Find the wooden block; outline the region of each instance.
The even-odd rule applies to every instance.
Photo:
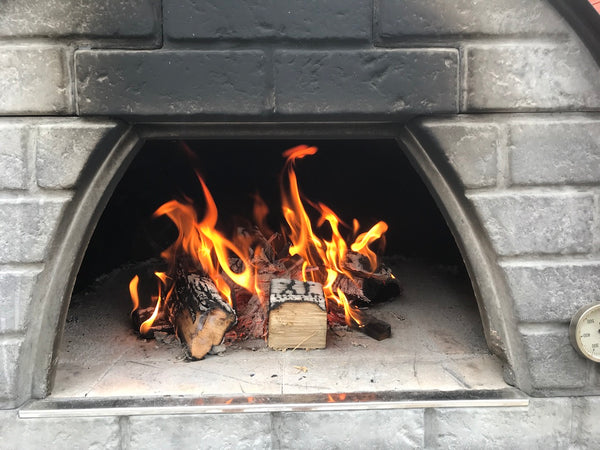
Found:
[[[268,338],[268,346],[274,349],[282,350],[287,349],[313,349],[326,348],[327,319],[326,305],[322,287],[319,283],[285,279],[273,279],[270,286],[269,309]]]

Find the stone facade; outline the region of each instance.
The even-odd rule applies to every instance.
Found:
[[[479,299],[490,346],[507,361],[508,380],[530,395],[600,395],[599,367],[579,357],[567,342],[568,319],[580,305],[600,299],[600,75],[594,57],[558,12],[545,0],[512,0],[491,5],[463,0],[364,0],[316,2],[253,0],[240,5],[236,2],[156,0],[82,2],[45,0],[44,5],[13,1],[0,18],[0,359],[0,407],[10,409],[47,392],[48,375],[76,271],[106,193],[129,157],[141,123],[173,121],[224,122],[395,122],[400,140],[409,152],[421,152],[431,165],[422,168],[426,176],[447,182],[447,191],[435,188],[460,242],[478,244],[464,253]],[[582,435],[594,435],[591,416],[598,409],[593,398],[537,400],[516,416],[493,408],[480,417],[476,411],[434,410],[382,415],[391,424],[382,431],[408,446],[448,447],[468,435],[468,422],[477,421],[482,437],[470,436],[474,448],[489,442],[517,443],[501,434],[522,435],[528,428],[546,429],[541,415],[582,428]],[[156,418],[82,419],[81,445],[118,446]],[[250,446],[288,447],[292,435],[282,434],[295,419],[293,413],[267,416],[268,426],[258,421],[251,429],[262,436],[243,440]],[[6,411],[2,434],[19,442],[35,422],[16,421],[14,411]],[[558,443],[580,444],[566,425],[554,434],[538,433]],[[42,433],[69,435],[69,427],[60,421],[37,424]],[[317,417],[306,414],[301,423],[310,428]],[[5,426],[12,422],[22,434]],[[329,445],[325,437],[314,445]],[[488,419],[501,428],[487,427]]]
[[[561,398],[532,399],[528,406],[506,407],[424,408],[366,411],[275,412],[215,414],[145,415],[90,417],[18,418],[16,411],[0,411],[0,436],[14,448],[38,448],[47,444],[54,448],[96,448],[109,449],[138,448],[152,442],[160,448],[186,449],[191,448],[216,449],[228,448],[251,449],[336,448],[375,448],[379,449],[418,448],[436,449],[457,448],[516,448],[585,449],[600,438],[596,425],[600,404],[596,397]]]

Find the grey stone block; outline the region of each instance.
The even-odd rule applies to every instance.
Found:
[[[317,114],[388,115],[442,112],[457,112],[457,52],[453,50],[430,50],[320,51],[278,51],[275,56],[275,92],[276,112],[287,114]]]
[[[555,193],[525,193],[513,194],[509,193],[493,194],[468,194],[486,231],[497,253],[505,256],[535,254],[576,254],[590,252],[593,247],[593,196],[585,193],[565,193],[560,191]]]
[[[74,187],[83,169],[91,154],[102,141],[107,146],[118,137],[117,128],[119,123],[108,121],[67,120],[67,121],[45,123],[39,127],[36,154],[36,171],[38,185],[44,188],[61,189],[68,189]]]
[[[0,123],[0,189],[24,189],[28,187],[28,167],[27,128],[12,121]]]
[[[119,417],[88,418],[74,417],[52,418],[18,419],[16,409],[7,411],[0,411],[0,433],[3,448],[22,449],[38,449],[42,448],[63,449],[117,449],[124,448],[120,446]]]
[[[432,145],[443,153],[444,159],[448,161],[466,188],[478,188],[495,186],[497,178],[497,150],[502,134],[500,127],[492,124],[462,121],[431,121],[425,120],[414,128],[425,145]]]
[[[0,201],[0,263],[21,262],[41,262],[46,256],[46,250],[55,232],[59,220],[68,198],[40,198],[38,199],[8,199]]]
[[[587,396],[576,400],[577,406],[575,410],[577,414],[573,419],[574,431],[574,445],[570,448],[583,449],[581,450],[590,448],[590,444],[600,441],[600,427],[598,427],[598,419],[600,416],[600,396]]]
[[[120,38],[128,38],[151,37],[159,34],[160,28],[158,19],[160,14],[160,0],[96,0],[92,2],[84,2],[76,0],[21,0],[3,3],[2,12],[0,16],[0,37],[55,37]]]
[[[512,35],[553,33],[568,33],[568,27],[557,12],[546,2],[542,0],[506,0],[502,2],[475,2],[471,0],[410,0],[406,1],[388,0],[378,0],[376,14],[377,31],[380,38],[393,40],[409,36],[429,36],[433,37],[455,35]]]
[[[28,320],[28,311],[32,296],[33,288],[41,269],[16,269],[14,270],[4,270],[0,271],[0,333],[7,332],[16,332],[23,331]]]
[[[223,115],[259,114],[265,111],[267,92],[264,54],[260,51],[162,51],[151,52],[130,51],[78,51],[76,57],[78,104],[80,113],[84,115],[104,114],[113,115],[159,115],[164,116],[185,115],[189,117],[208,114]]]
[[[67,61],[65,49],[58,47],[49,47],[28,46],[24,47],[0,47],[0,114],[15,115],[33,114],[68,114],[73,112],[71,93],[71,81],[67,66]]]
[[[22,339],[13,338],[6,340],[0,340],[0,409],[3,403],[12,399],[16,398],[17,385],[19,381],[17,374],[18,368],[17,370],[22,345],[23,343]],[[1,432],[0,436],[4,436]]]
[[[600,80],[596,63],[583,46],[530,44],[517,44],[473,47],[467,47],[467,98],[466,109],[470,111],[493,110],[525,111],[540,110],[575,110],[583,108],[600,108]]]
[[[495,448],[535,449],[539,448],[556,449],[568,448],[570,443],[571,419],[571,407],[569,398],[557,399],[531,399],[528,407],[458,408],[433,409],[428,417],[429,427],[426,442],[426,448],[451,448],[472,449]]]
[[[424,441],[424,419],[423,410],[415,409],[403,409],[401,410],[341,411],[325,412],[303,412],[275,413],[273,419],[274,432],[277,438],[278,448],[310,448],[321,449],[326,448],[347,449],[360,448],[422,448]]]
[[[571,119],[567,117],[563,119],[554,119],[512,124],[510,130],[512,145],[510,156],[511,175],[513,183],[522,185],[543,184],[594,183],[600,182],[600,120],[586,119]]]
[[[164,5],[165,27],[165,34],[168,38],[192,40],[284,38],[282,39],[335,39],[370,40],[372,25],[372,6],[369,0],[330,0],[323,2],[312,0],[295,0],[283,2],[276,0],[255,0],[240,2],[233,0],[191,0],[184,2],[177,0],[166,0]]]
[[[580,306],[593,301],[600,301],[600,264],[583,261],[579,263],[562,264],[552,263],[540,263],[533,266],[502,265],[514,301],[517,317],[521,321],[533,322],[558,321],[568,322]]]
[[[189,448],[216,449],[234,448],[239,449],[271,449],[271,418],[269,413],[233,414],[174,415],[166,416],[135,416],[130,418],[130,448],[145,448],[150,441],[155,448],[174,448],[185,449]]]
[[[538,392],[550,389],[560,389],[583,388],[587,385],[588,361],[577,354],[570,343],[568,335],[568,323],[559,330],[552,328],[544,329],[539,326],[534,327],[528,326],[520,326],[519,330],[527,359],[533,389]]]

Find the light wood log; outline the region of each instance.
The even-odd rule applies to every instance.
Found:
[[[326,344],[327,322],[327,315],[325,299],[321,285],[317,283],[286,279],[271,279],[269,303],[268,346],[272,348],[281,350],[290,349],[314,349],[325,348]]]

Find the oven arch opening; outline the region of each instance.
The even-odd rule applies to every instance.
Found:
[[[399,153],[407,157],[427,184],[452,230],[463,255],[473,283],[489,348],[504,361],[510,361],[509,352],[514,350],[514,346],[506,345],[506,336],[510,336],[511,330],[505,330],[503,314],[498,298],[490,301],[491,292],[502,291],[501,281],[493,275],[489,278],[490,266],[487,254],[481,250],[486,244],[470,223],[477,223],[460,198],[459,189],[452,183],[452,176],[440,162],[435,160],[435,155],[428,154],[413,135],[406,128],[397,133],[397,126],[392,127],[388,124],[362,124],[358,126],[349,125],[324,127],[317,125],[307,132],[299,133],[295,126],[281,127],[266,126],[272,132],[274,127],[276,138],[299,142],[310,140],[336,139],[341,142],[349,136],[354,139],[383,140],[393,141]],[[126,137],[103,162],[98,173],[104,173],[89,184],[87,194],[103,192],[95,207],[76,209],[71,219],[74,226],[87,228],[88,238],[110,195],[130,162],[149,142],[158,142],[157,138],[169,139],[175,136],[189,140],[201,139],[214,139],[220,137],[218,126],[180,126],[155,127],[139,126]],[[235,140],[248,139],[255,141],[266,134],[263,127],[238,126],[228,128],[236,133]],[[38,375],[37,391],[39,396],[45,396],[55,374],[54,369]],[[509,363],[507,367],[511,384],[520,375]],[[63,305],[63,325],[66,318],[67,299]],[[78,250],[77,260],[83,259],[84,248]],[[52,357],[55,361],[58,354],[57,345]],[[77,275],[78,269],[69,275],[72,279]],[[473,242],[477,243],[481,248],[472,249]],[[269,140],[273,140],[273,135],[269,133]]]

